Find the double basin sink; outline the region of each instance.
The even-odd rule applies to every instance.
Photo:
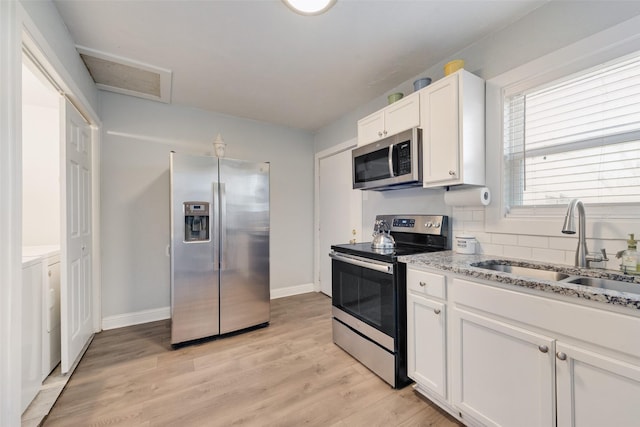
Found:
[[[640,294],[640,283],[636,283],[610,279],[602,278],[573,275],[541,268],[527,267],[510,264],[485,262],[470,264],[474,267],[508,273],[529,278],[568,283],[610,290],[635,294]]]

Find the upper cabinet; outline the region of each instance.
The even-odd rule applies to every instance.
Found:
[[[485,87],[484,80],[464,70],[460,70],[420,90],[420,124],[423,130],[423,187],[435,187],[464,184],[485,185]]]
[[[417,126],[421,127],[423,144],[422,158],[423,188],[441,187],[465,184],[472,185],[485,185],[485,83],[483,79],[462,69],[358,121],[358,146],[369,144]]]
[[[419,93],[416,92],[358,121],[358,146],[364,145],[396,134],[403,131],[420,125],[420,118]]]

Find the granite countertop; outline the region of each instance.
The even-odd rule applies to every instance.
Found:
[[[573,297],[640,310],[640,276],[628,275],[612,270],[578,268],[564,265],[530,261],[499,256],[457,254],[452,251],[444,251],[406,256],[400,256],[398,260],[407,264],[450,272],[474,278],[533,289],[560,295]],[[594,277],[616,280],[638,284],[638,293],[629,293],[569,283],[533,278],[472,266],[477,263],[507,264],[516,266],[542,269],[561,272],[571,276]]]

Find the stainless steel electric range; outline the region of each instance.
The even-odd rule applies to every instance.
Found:
[[[403,387],[412,381],[407,377],[406,356],[406,265],[397,261],[399,256],[446,250],[450,248],[450,233],[448,217],[440,215],[378,215],[376,219],[376,232],[381,223],[395,241],[395,248],[373,248],[372,243],[340,244],[331,246],[332,270],[332,309],[333,341],[396,389]]]

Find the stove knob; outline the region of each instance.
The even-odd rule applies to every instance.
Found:
[[[430,222],[428,222],[424,225],[428,228],[430,228],[434,225]]]
[[[441,224],[439,222],[435,222],[433,226],[436,228],[440,228]]]

